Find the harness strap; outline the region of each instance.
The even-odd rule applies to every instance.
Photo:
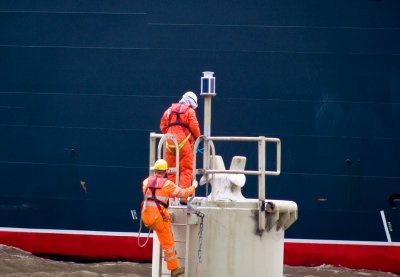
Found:
[[[186,128],[190,133],[190,129],[189,126],[186,125],[186,124],[179,121],[179,115],[181,114],[173,112],[176,114],[176,121],[167,125],[167,129],[168,128],[175,125],[181,125],[181,126]],[[169,120],[169,117],[168,118]]]
[[[180,151],[182,148],[189,139],[191,136],[191,130],[189,126],[181,122],[180,121],[180,114],[181,114],[185,113],[187,109],[187,105],[185,105],[180,103],[177,105],[179,105],[179,110],[175,110],[178,108],[174,103],[168,110],[167,119],[166,117],[167,123],[167,129],[171,127],[171,126],[180,125],[182,128],[184,133],[188,132],[188,134],[185,139],[181,141],[178,146]],[[169,152],[174,155],[176,155],[175,150],[175,145],[166,143],[166,147]],[[170,119],[171,112],[175,114],[176,114],[176,121],[168,124],[168,122]],[[183,112],[182,110],[183,107]]]
[[[147,225],[145,224],[146,227],[150,229],[154,228],[157,224],[162,218],[161,213],[159,216],[153,224],[149,225]]]
[[[175,145],[173,144],[168,144],[168,143],[167,141],[166,146],[167,149],[171,154],[175,155],[176,153],[175,149]],[[184,140],[181,141],[178,146],[180,151],[182,148],[189,139],[191,137],[191,133],[189,133]]]
[[[151,188],[152,192],[152,197],[156,204],[161,216],[162,216],[162,217],[164,221],[168,221],[168,219],[165,214],[159,203],[160,202],[157,198],[156,200],[155,192],[156,190],[155,188]],[[168,204],[162,203],[166,205]]]
[[[166,118],[167,128],[171,127],[172,126],[179,125],[185,128],[190,132],[191,132],[191,130],[189,126],[185,124],[180,121],[180,115],[185,113],[187,109],[184,109],[182,112],[182,104],[180,104],[181,106],[179,107],[181,107],[179,111],[177,111],[171,107],[168,109],[168,113]],[[172,122],[168,123],[170,119],[171,112],[175,114],[176,115],[176,119],[175,122]]]
[[[164,208],[168,208],[168,204],[167,204],[156,198],[152,197],[148,197],[147,200],[152,200],[163,206]]]

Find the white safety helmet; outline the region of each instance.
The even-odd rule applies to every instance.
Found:
[[[197,105],[197,95],[193,92],[191,91],[186,92],[183,96],[187,96],[193,99]]]
[[[197,96],[194,92],[190,91],[188,91],[183,95],[181,101],[180,99],[180,103],[184,103],[192,106],[194,110],[195,109],[196,109],[198,105],[197,102]]]

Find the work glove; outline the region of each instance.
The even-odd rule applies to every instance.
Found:
[[[193,180],[192,185],[193,187],[194,185],[195,190],[197,188],[198,184],[197,180]]]

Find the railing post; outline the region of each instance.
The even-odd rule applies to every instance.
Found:
[[[153,173],[154,170],[152,169],[154,164],[155,164],[155,157],[156,141],[156,137],[153,135],[157,134],[155,132],[151,132],[150,135],[150,146],[149,163],[149,176],[153,175],[154,171]]]
[[[204,136],[205,136],[203,152],[203,167],[206,171],[210,169],[209,150],[209,144],[208,139],[211,135],[211,97],[210,95],[206,95],[204,101]]]
[[[261,231],[265,230],[266,225],[265,208],[265,152],[266,146],[265,139],[264,135],[259,137],[258,146],[258,169],[260,173],[259,172],[258,179],[258,187],[259,209],[259,216],[258,214],[259,222],[258,227],[259,231]]]

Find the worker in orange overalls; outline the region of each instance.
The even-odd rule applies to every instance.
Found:
[[[193,194],[197,185],[197,181],[193,181],[193,185],[185,189],[182,189],[177,186],[171,181],[164,177],[168,167],[167,162],[163,159],[158,159],[155,164],[155,175],[147,178],[143,181],[143,188],[144,200],[142,204],[142,220],[145,226],[155,231],[157,235],[164,253],[164,258],[167,264],[168,270],[171,270],[171,276],[177,276],[184,273],[184,267],[179,267],[175,249],[175,245],[171,227],[170,216],[167,210],[169,201],[169,198],[175,197],[178,198],[186,198]]]
[[[174,135],[179,146],[179,168],[180,172],[179,187],[183,188],[187,188],[191,186],[193,166],[193,148],[195,140],[200,136],[200,129],[195,110],[197,107],[197,95],[190,91],[184,94],[179,102],[171,105],[164,113],[160,123],[160,128],[163,134],[168,133]],[[176,155],[175,146],[172,140],[167,140],[166,147],[166,160],[171,168],[176,166]],[[168,174],[168,179],[174,182],[176,173],[172,172]]]

